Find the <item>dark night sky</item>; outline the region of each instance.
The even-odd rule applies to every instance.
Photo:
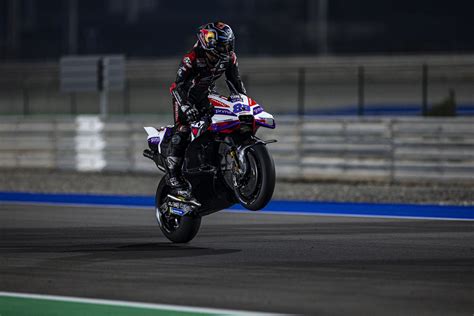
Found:
[[[93,1],[81,0],[78,4],[78,52],[82,54],[107,53],[122,53],[135,57],[162,57],[179,55],[191,47],[195,39],[194,32],[198,26],[208,21],[221,19],[232,26],[237,36],[237,49],[241,55],[313,55],[319,52],[317,36],[317,6],[310,0],[278,0],[254,1],[250,0],[202,1],[116,0]],[[434,52],[463,53],[474,52],[474,1],[385,1],[365,0],[361,1],[329,0],[328,19],[328,53],[339,54],[419,53]],[[15,45],[11,45],[11,0],[0,0],[0,58],[23,59],[52,59],[68,53],[68,0],[14,0],[19,3]],[[130,7],[133,1],[139,6]]]

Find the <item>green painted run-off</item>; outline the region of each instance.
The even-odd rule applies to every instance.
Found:
[[[153,315],[154,316],[165,315],[170,316],[213,315],[218,315],[218,313],[211,313],[184,311],[180,311],[155,308],[128,306],[120,306],[104,304],[98,304],[82,302],[74,302],[60,301],[45,299],[30,298],[4,297],[0,296],[0,316],[29,316],[33,315],[38,316],[81,316],[85,315],[90,316],[143,316]]]

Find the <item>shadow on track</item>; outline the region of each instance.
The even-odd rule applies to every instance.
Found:
[[[43,253],[70,254],[73,256],[62,257],[60,260],[74,260],[89,259],[94,261],[109,260],[128,260],[151,259],[204,256],[205,255],[219,255],[240,252],[240,249],[218,249],[188,246],[189,245],[176,245],[164,242],[162,243],[147,243],[125,244],[112,243],[106,244],[87,244],[65,245],[37,245],[4,247],[0,247],[0,253],[32,254]]]

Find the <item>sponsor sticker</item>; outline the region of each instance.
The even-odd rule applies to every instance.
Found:
[[[233,110],[234,113],[239,113],[245,111],[250,111],[250,106],[240,103],[238,103],[234,105]]]
[[[187,212],[185,211],[184,210],[173,207],[171,207],[170,210],[170,212],[174,214],[180,216],[182,216]]]
[[[159,144],[160,140],[160,137],[154,137],[152,138],[148,141],[152,144]]]
[[[216,108],[214,113],[217,114],[226,115],[235,116],[235,114],[229,110],[226,109],[222,109]]]
[[[263,108],[261,106],[257,106],[253,108],[253,114],[256,115],[262,112],[263,112]]]

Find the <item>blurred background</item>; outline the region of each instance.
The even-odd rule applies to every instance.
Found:
[[[162,125],[171,123],[171,100],[168,88],[173,81],[181,58],[195,43],[197,27],[207,22],[221,20],[231,25],[236,35],[236,49],[243,79],[249,94],[277,117],[278,129],[264,135],[281,139],[274,152],[281,176],[338,178],[342,176],[384,179],[416,178],[430,174],[428,179],[472,179],[474,165],[471,138],[474,109],[474,5],[472,1],[442,1],[366,0],[362,1],[324,0],[237,0],[194,2],[151,0],[55,0],[0,0],[0,117],[2,121],[2,163],[6,166],[41,166],[51,168],[77,168],[78,160],[88,161],[70,153],[91,150],[91,145],[69,145],[78,139],[81,115],[99,115],[103,104],[101,119],[107,123],[98,129],[100,136],[95,144],[102,154],[100,163],[87,162],[91,170],[151,170],[140,155],[144,138],[141,128],[144,124]],[[101,60],[108,60],[100,69],[100,76],[113,85],[101,89],[97,77],[97,62]],[[34,142],[22,129],[21,124],[37,129]]]
[[[472,14],[474,6],[471,1],[457,1],[452,3],[444,1],[365,0],[356,2],[340,0],[260,0],[240,0],[194,2],[190,1],[178,2],[158,0],[106,0],[99,1],[57,0],[2,0],[0,4],[1,38],[1,58],[11,60],[53,60],[67,54],[100,54],[121,53],[134,58],[158,58],[179,56],[195,42],[195,32],[198,26],[211,21],[222,20],[231,25],[237,35],[238,51],[241,56],[301,56],[353,54],[443,53],[468,53],[474,50]]]
[[[378,1],[308,0],[234,1],[178,2],[154,0],[109,0],[103,1],[53,0],[0,0],[0,114],[61,114],[98,113],[97,93],[69,94],[60,91],[59,58],[69,55],[123,55],[126,59],[126,80],[124,90],[112,92],[109,112],[113,114],[144,113],[164,113],[169,111],[169,85],[173,81],[180,57],[193,46],[197,27],[209,21],[223,20],[232,26],[236,34],[236,50],[240,58],[243,77],[252,96],[278,113],[295,113],[299,110],[309,114],[378,114],[417,115],[423,113],[422,108],[453,99],[457,104],[457,114],[468,115],[474,112],[474,60],[471,54],[474,50],[473,2],[469,1]]]

